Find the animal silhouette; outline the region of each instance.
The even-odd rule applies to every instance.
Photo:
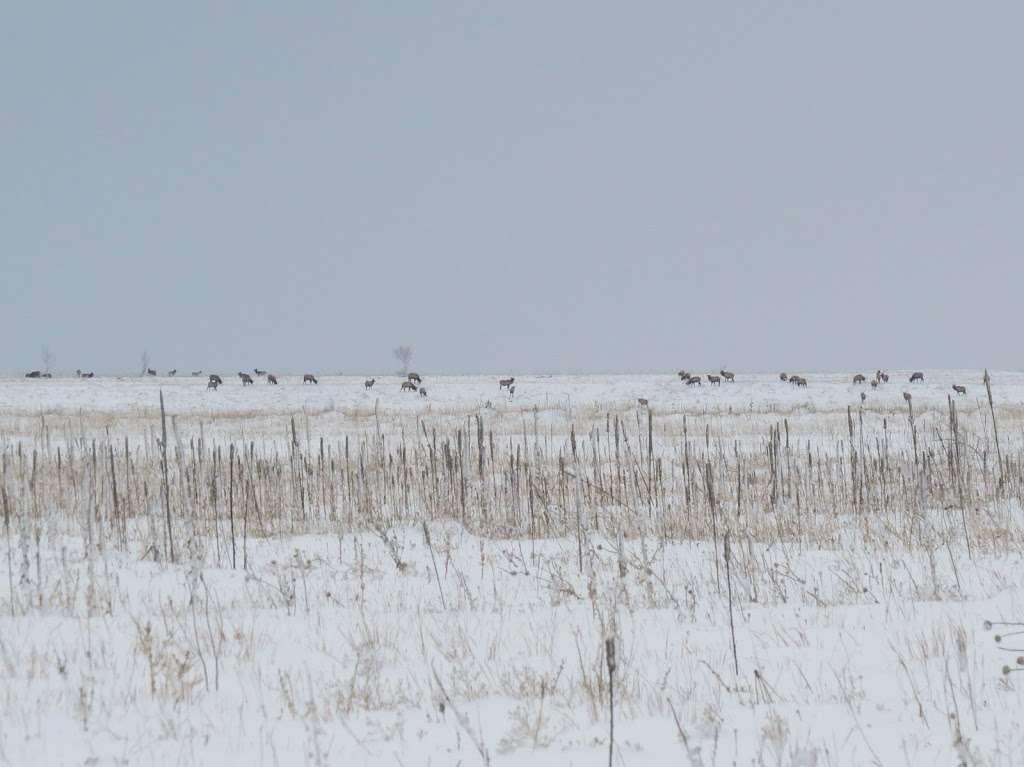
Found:
[[[310,383],[314,384],[318,384],[318,381],[314,375],[308,373],[303,375],[303,384]]]

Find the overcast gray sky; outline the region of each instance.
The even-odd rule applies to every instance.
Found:
[[[623,371],[679,368],[806,369],[964,366],[1021,367],[1022,225],[1024,221],[1024,4],[1017,2],[792,3],[384,2],[355,3],[22,3],[5,6],[0,21],[0,370],[39,368],[41,346],[49,346],[61,370],[134,371],[145,348],[158,368],[392,371],[391,349],[402,342],[416,346],[416,367],[432,372]]]

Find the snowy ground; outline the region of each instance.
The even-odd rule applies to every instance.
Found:
[[[900,515],[856,519],[837,509],[832,540],[759,542],[737,535],[726,570],[720,540],[666,540],[655,533],[624,540],[597,528],[580,538],[505,539],[472,534],[452,519],[375,531],[339,525],[336,533],[248,539],[245,570],[224,565],[226,537],[190,541],[178,565],[153,561],[141,530],[120,547],[75,532],[63,510],[43,505],[11,523],[0,556],[0,764],[417,765],[594,765],[608,759],[609,696],[605,640],[615,643],[615,765],[1024,765],[1024,696],[1014,674],[1000,672],[1017,654],[1000,650],[983,621],[1024,619],[1019,500],[1008,497],[979,510],[1014,532],[967,547],[936,532],[933,546],[909,545],[889,524]],[[973,430],[984,431],[988,406],[979,372],[926,371],[927,382],[910,386],[902,372],[878,391],[849,384],[850,375],[806,374],[811,386],[797,391],[771,375],[741,376],[736,384],[688,390],[670,375],[521,378],[514,401],[499,392],[494,378],[429,378],[427,399],[398,393],[398,379],[382,379],[367,393],[360,378],[322,378],[318,388],[294,380],[243,388],[233,379],[215,393],[194,379],[0,380],[0,419],[5,488],[15,493],[16,446],[83,434],[146,439],[155,427],[160,389],[182,435],[248,436],[285,443],[293,416],[312,441],[380,429],[387,437],[484,413],[504,437],[530,430],[524,421],[538,417],[557,441],[615,414],[635,418],[637,396],[650,399],[659,451],[668,457],[686,416],[692,434],[745,439],[756,456],[768,426],[788,418],[797,432],[828,445],[847,430],[847,411],[867,391],[868,431],[905,417],[904,391],[912,392],[924,439],[943,419],[952,382],[970,387],[959,403]],[[1024,375],[993,372],[993,393],[1005,449],[1020,442]],[[944,509],[927,512],[930,530],[945,530]],[[906,445],[906,431],[894,425],[891,438]]]

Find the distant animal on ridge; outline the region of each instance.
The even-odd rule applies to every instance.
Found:
[[[721,377],[719,376],[709,374],[707,377],[709,384],[714,385],[721,385]]]
[[[689,387],[694,385],[701,386],[702,384],[700,376],[690,376],[686,381],[686,383]]]
[[[955,393],[962,395],[966,395],[967,391],[965,386],[959,385],[954,384],[952,387]]]
[[[427,391],[426,387],[421,387],[419,390],[419,394],[423,397],[427,397]]]
[[[267,375],[267,371],[258,369],[259,368],[254,368],[254,374],[257,376],[263,376]]]
[[[727,382],[734,382],[735,377],[734,373],[724,370],[720,370],[720,374],[722,378]]]
[[[366,389],[370,389],[374,386],[375,382],[375,378],[370,378],[372,379],[366,379],[364,382],[364,388]]]
[[[209,382],[213,382],[217,385],[223,384],[223,380],[219,375],[215,374],[209,374]]]
[[[314,384],[318,384],[318,381],[314,375],[308,373],[303,375],[303,384],[310,383]]]
[[[407,381],[414,382],[418,384],[422,383],[422,380],[419,374],[414,372],[412,372],[407,374]]]
[[[241,380],[243,386],[252,385],[254,382],[252,378],[248,373],[241,372],[238,374]]]
[[[509,378],[499,379],[499,389],[507,388],[513,385],[515,381],[514,376]]]
[[[788,382],[789,377],[788,376],[785,372],[783,372],[778,375],[781,382]]]
[[[853,378],[853,384],[864,384],[866,381],[866,377],[862,374],[856,374]]]
[[[202,375],[202,370],[197,370],[199,371],[192,371],[191,375],[194,377],[198,377]]]
[[[151,369],[147,368],[146,373],[146,375],[153,377],[157,376],[157,372],[155,369]]]
[[[208,382],[207,388],[209,389],[216,390],[221,381],[218,377],[211,376]]]
[[[917,381],[924,382],[924,374],[921,372],[914,372],[909,379],[910,383],[913,383]]]
[[[680,380],[684,382],[688,380],[690,376],[688,372],[684,370],[680,370],[677,374]]]
[[[401,382],[401,391],[417,391],[417,387],[416,384],[409,380]]]
[[[277,385],[279,384],[277,377],[273,374],[268,373],[266,376],[268,384]]]
[[[42,377],[41,371],[36,370],[30,372],[25,375],[26,378],[33,379],[38,379]]]
[[[177,370],[173,369],[168,372],[168,377],[172,377],[176,376]]]

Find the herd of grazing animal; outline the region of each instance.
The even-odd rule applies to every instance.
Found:
[[[427,389],[422,384],[422,378],[417,372],[409,372],[401,383],[400,391],[419,392],[421,397],[427,397]],[[720,386],[722,382],[735,383],[735,374],[723,369],[717,374],[704,374],[709,385]],[[799,387],[808,387],[808,380],[800,375],[781,372],[778,380]],[[681,369],[677,374],[680,381],[688,386],[702,386],[702,377]],[[515,395],[515,376],[498,379],[499,390],[507,390],[511,400]],[[871,387],[875,388],[890,381],[889,374],[879,369],[870,380]],[[269,385],[279,385],[279,378],[268,371],[254,368],[252,373],[258,377],[264,377]],[[53,377],[51,373],[34,369],[24,376],[29,379],[49,379]],[[207,388],[215,390],[224,383],[218,374],[209,374]],[[237,374],[243,387],[254,385],[253,375],[241,371]],[[909,376],[909,383],[923,383],[925,379],[924,372],[916,371]],[[852,385],[864,385],[870,381],[864,374],[858,373],[852,377]],[[314,374],[307,373],[302,376],[302,383],[318,385],[319,381]],[[966,396],[968,387],[954,383],[951,388],[957,395]],[[94,372],[85,372],[79,369],[75,371],[79,379],[90,379],[96,377]],[[369,391],[376,384],[376,378],[369,378],[364,381],[364,388]],[[155,369],[147,367],[143,374],[149,378],[159,375]],[[637,398],[639,407],[649,407],[648,398]],[[172,369],[167,372],[167,376],[174,377],[178,370]],[[910,393],[904,392],[903,396],[907,402],[911,401]],[[194,378],[203,374],[201,370],[191,372]],[[862,402],[866,401],[866,394],[861,392],[860,397]]]

